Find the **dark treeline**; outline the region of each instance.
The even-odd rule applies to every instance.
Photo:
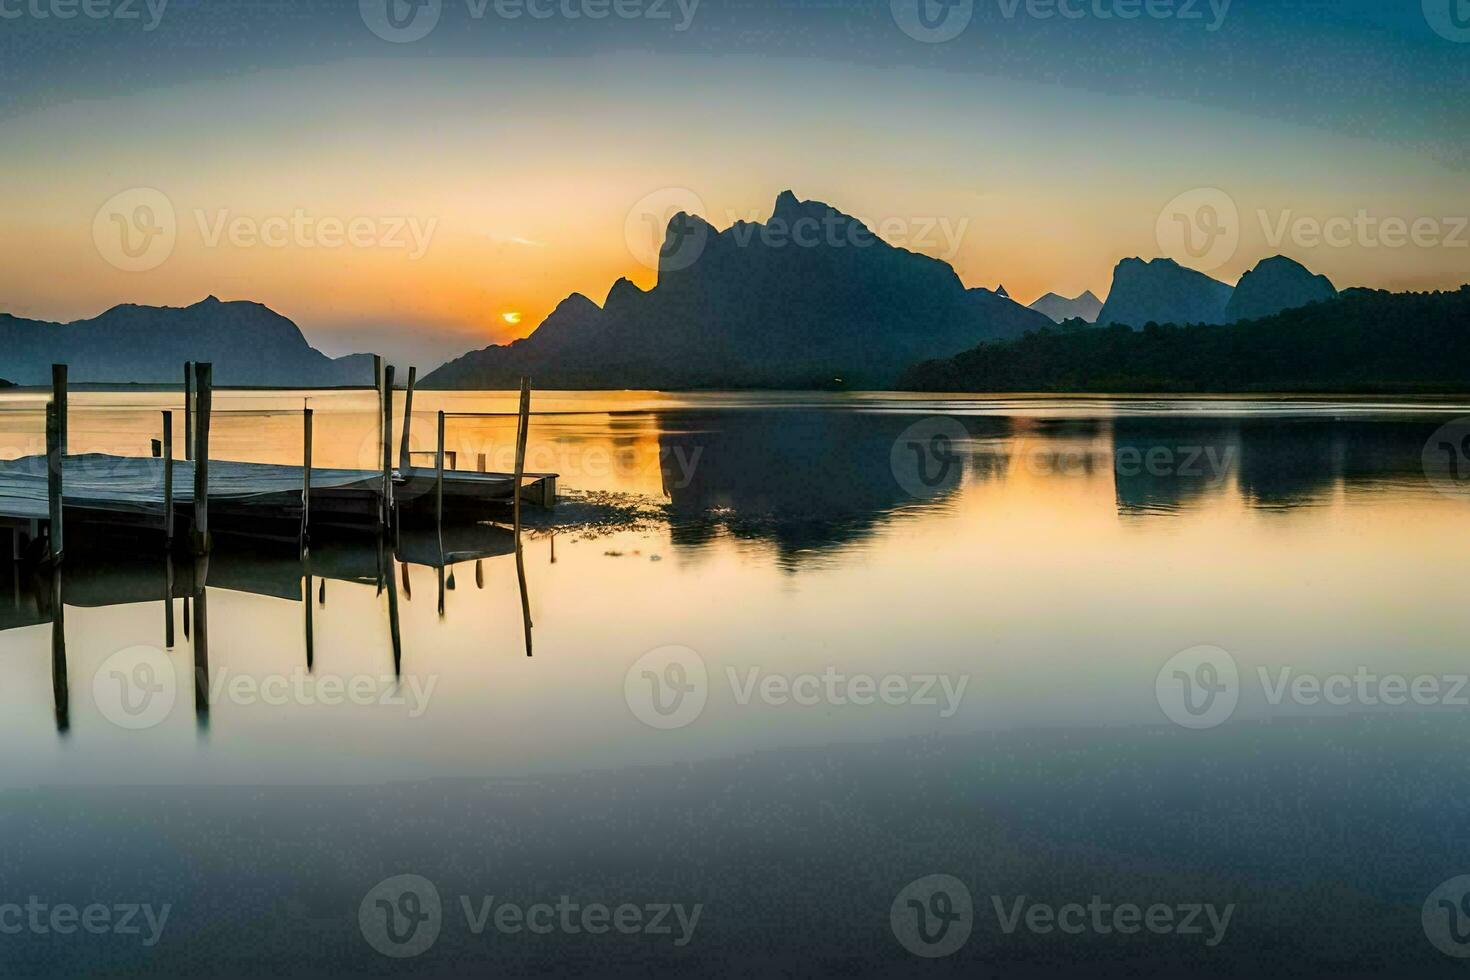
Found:
[[[1455,292],[1414,293],[1350,290],[1335,299],[1228,326],[1149,324],[1137,331],[1125,326],[1090,328],[1074,321],[1008,342],[986,343],[950,359],[921,362],[905,374],[899,387],[919,391],[1308,392],[1470,392],[1470,285]]]

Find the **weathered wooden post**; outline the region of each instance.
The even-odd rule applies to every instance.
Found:
[[[404,424],[401,437],[401,443],[399,457],[399,467],[406,473],[411,464],[410,432],[412,419],[414,390],[416,381],[416,367],[410,365],[407,381],[405,401]]]
[[[186,361],[184,367],[184,398],[185,430],[184,434],[185,448],[185,461],[193,460],[193,441],[194,363]]]
[[[392,452],[393,392],[394,368],[391,364],[384,367],[384,380],[381,411],[382,421],[381,463],[382,469],[382,526],[386,529],[391,529],[393,513]]]
[[[445,411],[439,410],[437,417],[436,485],[436,520],[441,528],[440,535],[442,548],[443,496],[445,441]]]
[[[299,537],[300,550],[304,553],[309,546],[309,519],[312,482],[313,448],[313,410],[306,407],[303,411],[303,488],[301,525]],[[310,576],[308,572],[307,605],[310,605]]]
[[[520,550],[521,510],[521,488],[524,472],[524,466],[529,424],[530,388],[530,378],[522,377],[521,383],[516,446],[514,482],[513,516],[516,550]]]
[[[197,388],[196,395],[196,415],[193,502],[193,525],[192,543],[196,555],[208,554],[210,546],[208,519],[208,488],[209,442],[212,401],[212,364],[204,362],[195,364]]]
[[[173,413],[169,411],[162,411],[163,426],[162,441],[164,516],[164,530],[166,547],[172,544],[174,534],[173,479]],[[170,630],[172,622],[170,618]]]
[[[52,397],[46,417],[48,466],[48,496],[50,527],[49,549],[51,561],[59,562],[63,556],[65,543],[64,524],[64,467],[68,443],[67,364],[52,364]]]
[[[46,405],[47,476],[49,524],[47,546],[47,554],[50,561],[60,562],[64,542],[63,525],[63,483],[57,408],[54,402]]]

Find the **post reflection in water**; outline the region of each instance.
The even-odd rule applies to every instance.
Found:
[[[198,557],[195,562],[193,609],[193,668],[196,722],[201,732],[208,730],[210,710],[210,683],[207,582],[209,570],[209,557]]]
[[[62,568],[58,565],[51,568],[50,606],[52,645],[52,687],[57,731],[64,735],[70,730],[70,697],[67,660],[62,574]]]

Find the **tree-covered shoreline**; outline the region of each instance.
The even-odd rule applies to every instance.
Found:
[[[1139,331],[1122,325],[1094,328],[1072,321],[1009,341],[982,344],[951,359],[925,361],[906,372],[898,386],[914,391],[1227,393],[1236,392],[1316,393],[1470,393],[1470,285],[1453,292],[1403,293],[1357,289],[1330,300],[1231,325],[1145,325]]]

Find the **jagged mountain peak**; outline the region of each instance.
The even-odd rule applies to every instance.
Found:
[[[1233,287],[1165,256],[1147,261],[1136,256],[1122,259],[1115,268],[1112,287],[1096,321],[1102,324],[1124,324],[1138,328],[1150,323],[1198,323],[1217,324],[1226,322],[1226,309],[1234,291]]]

